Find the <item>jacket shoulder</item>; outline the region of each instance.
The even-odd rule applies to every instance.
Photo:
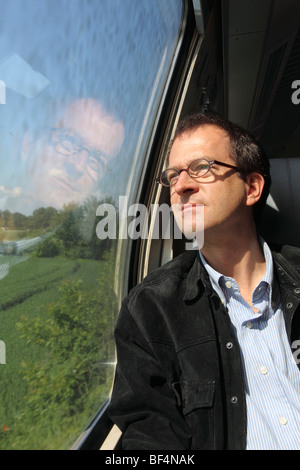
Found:
[[[272,252],[275,263],[280,270],[284,270],[293,280],[299,282],[300,280],[300,248],[288,245],[283,245],[276,249],[272,249]]]
[[[190,250],[182,253],[173,259],[148,274],[144,279],[142,283],[150,282],[157,279],[165,276],[166,275],[177,274],[175,273],[182,274],[188,273],[196,258],[197,254],[197,250]]]
[[[300,268],[300,248],[288,245],[283,245],[280,252],[283,257],[291,264],[296,268]]]
[[[141,291],[148,290],[148,288],[155,287],[157,295],[160,290],[165,290],[166,283],[170,289],[171,285],[175,290],[177,284],[187,277],[195,262],[197,255],[197,250],[190,250],[182,253],[175,258],[151,272],[136,286],[131,290],[127,298],[130,303]]]
[[[298,247],[293,246],[289,245],[278,245],[274,246],[271,246],[272,252],[274,257],[280,259],[281,257],[295,268],[300,270],[300,248]]]

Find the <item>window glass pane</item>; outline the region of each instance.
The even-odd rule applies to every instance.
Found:
[[[177,40],[181,17],[181,0],[74,0],[0,0],[0,160],[1,164],[0,185],[0,449],[56,449],[69,448],[111,392],[115,357],[113,331],[119,304],[118,293],[115,288],[115,278],[123,274],[116,272],[118,236],[100,240],[96,232],[101,213],[97,209],[105,203],[118,210],[119,195],[130,195],[129,187],[135,186],[150,131]]]

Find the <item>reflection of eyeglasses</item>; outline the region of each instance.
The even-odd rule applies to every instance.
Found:
[[[107,171],[107,158],[102,152],[94,150],[84,145],[84,141],[75,135],[72,135],[72,131],[67,129],[53,128],[50,130],[51,142],[55,149],[58,154],[68,156],[72,155],[77,154],[83,151],[87,152],[87,159],[86,163],[88,172],[91,178],[96,181],[97,177]]]
[[[181,172],[186,171],[191,178],[197,179],[206,175],[210,170],[214,164],[234,169],[238,171],[238,167],[215,160],[210,161],[203,158],[193,161],[187,168],[180,170],[173,168],[169,168],[165,170],[161,173],[160,177],[156,179],[156,182],[161,184],[164,186],[169,187],[177,183]]]

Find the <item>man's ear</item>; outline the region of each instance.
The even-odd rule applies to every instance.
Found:
[[[264,178],[261,174],[257,172],[252,172],[254,173],[249,174],[247,178],[247,185],[246,204],[247,206],[251,206],[258,202],[262,194],[265,182]]]

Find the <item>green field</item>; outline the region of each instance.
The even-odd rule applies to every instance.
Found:
[[[100,261],[90,260],[74,260],[61,257],[49,258],[30,257],[11,264],[9,274],[0,281],[0,340],[4,341],[6,346],[6,364],[0,365],[1,388],[0,393],[0,449],[60,449],[69,448],[88,423],[109,393],[113,375],[113,366],[102,364],[109,361],[113,356],[113,342],[112,335],[116,303],[112,292],[113,280],[113,262],[109,258]]]

